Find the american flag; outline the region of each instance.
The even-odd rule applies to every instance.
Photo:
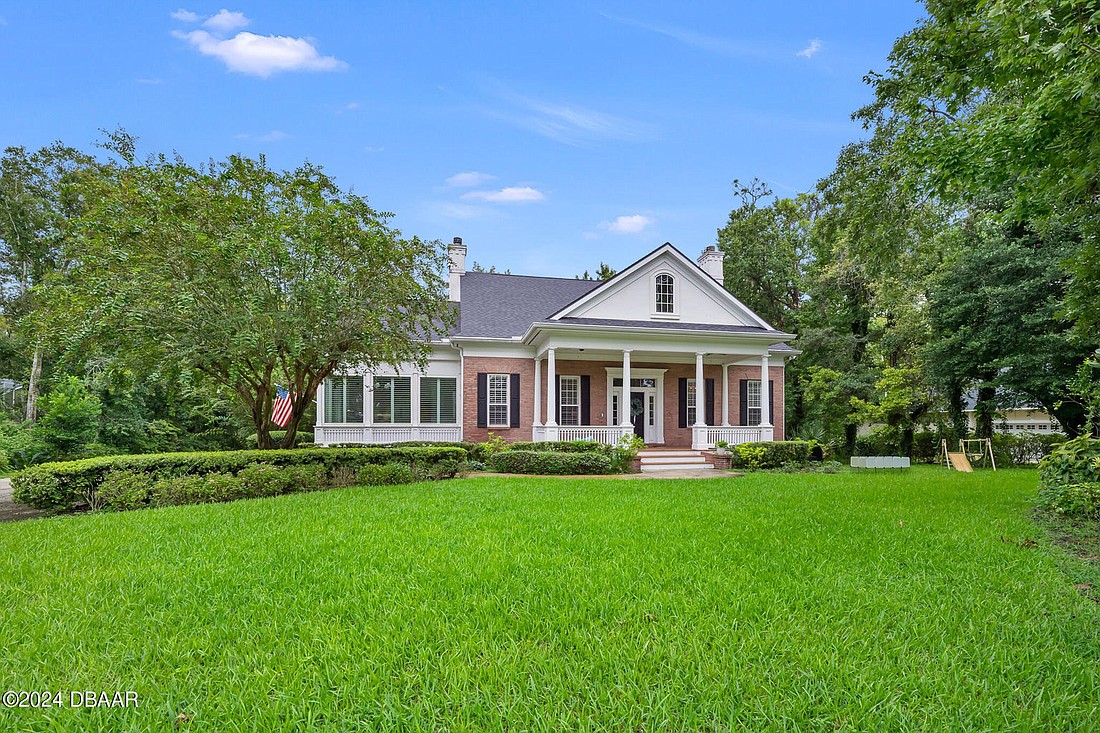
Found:
[[[281,427],[285,428],[289,422],[292,410],[294,398],[297,394],[292,394],[286,389],[282,387],[277,387],[277,396],[272,405],[272,422]]]

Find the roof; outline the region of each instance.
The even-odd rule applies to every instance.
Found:
[[[459,323],[453,335],[490,338],[522,337],[535,322],[544,321],[570,303],[603,284],[599,281],[474,272],[466,272],[461,277],[461,302],[459,306]]]
[[[628,320],[598,318],[575,317],[564,317],[554,321],[546,323],[546,325],[581,325],[660,329],[702,331],[729,333],[764,334],[775,332],[759,327],[713,324],[685,323],[674,321]]]

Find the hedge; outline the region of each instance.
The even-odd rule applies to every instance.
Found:
[[[1100,440],[1082,436],[1063,443],[1040,462],[1040,479],[1039,502],[1041,506],[1067,516],[1088,519],[1100,519]]]
[[[553,475],[595,475],[614,473],[612,457],[601,452],[586,451],[580,452],[557,452],[551,451],[515,450],[510,449],[497,453],[489,458],[488,467],[495,471],[505,473]]]
[[[809,461],[813,446],[811,442],[799,440],[779,441],[746,443],[730,446],[731,460],[731,467],[736,468],[762,469],[777,468],[790,463],[801,464]]]
[[[577,440],[578,441],[558,441],[526,442],[520,441],[509,443],[505,446],[505,451],[526,451],[568,453],[585,453],[589,452],[610,454],[614,450],[613,446],[598,442]]]
[[[296,466],[321,466],[329,479],[368,465],[403,463],[420,475],[432,475],[436,464],[447,461],[450,467],[466,460],[468,452],[458,447],[418,447],[396,448],[363,447],[344,449],[332,448],[284,450],[259,450],[123,455],[35,465],[17,474],[12,481],[14,501],[42,509],[59,510],[85,505],[95,508],[100,503],[96,493],[110,471],[129,471],[144,475],[150,483],[163,479],[219,473],[237,474],[255,463],[281,468]]]

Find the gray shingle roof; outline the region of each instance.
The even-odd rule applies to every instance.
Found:
[[[751,333],[764,334],[773,332],[760,327],[712,324],[686,323],[675,321],[625,320],[594,318],[564,317],[555,322],[565,325],[585,325],[631,327],[680,330],[703,331],[730,333]]]
[[[545,320],[562,308],[603,284],[596,281],[472,272],[461,275],[461,300],[459,312],[460,319],[455,335],[479,337],[502,338],[523,336],[533,323]]]

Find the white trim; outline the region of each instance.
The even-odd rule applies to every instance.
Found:
[[[582,400],[581,391],[581,379],[580,375],[557,375],[558,385],[554,391],[559,395],[565,391],[559,387],[564,380],[575,380],[576,386],[576,405],[564,405],[559,398],[556,408],[557,413],[556,418],[560,427],[564,427],[568,426],[573,427],[583,425],[581,417],[581,404]],[[562,406],[576,407],[577,413],[577,422],[566,424],[562,419]]]
[[[655,443],[660,444],[665,443],[664,426],[665,374],[667,369],[649,368],[631,368],[630,373],[631,379],[655,379],[656,388],[638,388],[643,390],[656,389],[655,435]],[[615,390],[623,389],[613,386],[614,378],[623,379],[623,371],[621,367],[606,366],[606,421],[610,426],[612,419],[612,396]],[[627,425],[618,427],[630,427],[631,432],[633,428],[629,421],[629,415],[627,415]],[[620,405],[624,407],[624,403],[620,395]],[[627,410],[623,409],[621,413],[625,414]],[[624,381],[624,387],[628,388]]]
[[[486,379],[486,425],[488,429],[497,428],[504,428],[511,427],[511,375],[507,373],[488,373]],[[503,423],[493,423],[492,407],[495,405],[499,407],[499,402],[494,403],[492,399],[493,388],[491,383],[494,377],[502,377],[504,380],[504,390],[505,398],[504,402],[505,410],[505,419]]]
[[[650,314],[652,319],[659,320],[680,320],[679,304],[682,299],[681,284],[681,279],[678,274],[667,268],[663,268],[649,273],[650,297]],[[657,279],[665,275],[671,279],[672,311],[658,311],[657,306]]]

